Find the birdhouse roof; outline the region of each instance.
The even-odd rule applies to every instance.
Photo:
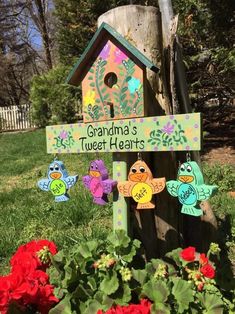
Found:
[[[128,41],[117,32],[117,31],[107,24],[103,22],[96,32],[83,53],[67,77],[66,82],[73,85],[78,85],[82,81],[87,68],[93,55],[96,54],[96,51],[100,52],[107,36],[117,41],[123,47],[133,56],[138,60],[146,67],[150,69],[155,72],[158,72],[159,69],[143,54],[135,47]]]

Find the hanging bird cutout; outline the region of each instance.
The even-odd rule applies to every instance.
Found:
[[[173,196],[178,198],[179,202],[183,205],[181,211],[181,213],[190,215],[195,216],[201,216],[203,213],[199,205],[199,202],[205,200],[209,199],[217,190],[217,186],[208,185],[204,184],[204,181],[202,173],[197,163],[193,161],[189,161],[182,164],[179,169],[178,172],[177,180],[172,180],[167,182],[166,184],[168,192]]]
[[[46,179],[42,179],[38,181],[38,186],[41,190],[46,191],[51,191],[55,198],[56,203],[57,202],[67,201],[69,200],[69,196],[67,193],[70,188],[76,183],[78,179],[78,175],[73,176],[69,176],[62,161],[56,160],[49,165],[48,170],[48,178]]]
[[[160,193],[165,187],[165,178],[153,178],[152,172],[144,161],[138,159],[132,166],[129,172],[128,177],[128,181],[118,183],[118,189],[119,193],[126,197],[132,197],[138,204],[136,209],[146,209],[155,208],[155,204],[151,201],[153,194]]]
[[[108,203],[108,194],[110,194],[113,190],[117,184],[117,182],[111,179],[109,179],[108,172],[108,171],[103,161],[104,160],[95,160],[90,163],[89,172],[89,174],[83,177],[82,180],[86,188],[89,189],[93,197],[93,202],[99,205],[104,205]]]

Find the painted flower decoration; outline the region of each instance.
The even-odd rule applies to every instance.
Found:
[[[114,53],[115,57],[114,62],[118,64],[121,64],[122,62],[128,58],[128,57],[124,52],[117,48]]]
[[[183,249],[180,253],[180,257],[184,260],[190,262],[194,261],[195,259],[195,247],[190,247]]]
[[[133,77],[131,77],[131,78],[128,82],[128,88],[131,94],[134,94],[136,90],[138,90],[141,84],[140,80]]]
[[[106,44],[101,51],[99,55],[99,57],[103,59],[103,60],[107,60],[108,56],[109,58],[109,54],[111,47],[112,46],[108,43],[106,43]]]
[[[68,136],[68,131],[67,133],[64,129],[63,132],[62,130],[59,136],[61,139],[65,140]]]
[[[84,106],[92,105],[92,107],[95,103],[95,91],[91,90],[89,90],[84,97]]]
[[[169,135],[173,133],[174,129],[174,125],[171,125],[169,121],[165,126],[163,126],[162,132],[164,132]]]

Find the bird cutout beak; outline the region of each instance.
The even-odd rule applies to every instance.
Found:
[[[129,177],[131,181],[138,182],[144,182],[146,181],[148,177],[148,173],[136,173],[134,174],[130,174]]]
[[[194,177],[189,175],[182,175],[181,177],[180,175],[178,179],[182,182],[187,183],[188,183],[192,182],[194,179]]]
[[[91,170],[89,173],[90,176],[95,177],[100,177],[100,172],[99,171],[95,171]]]
[[[60,175],[62,174],[58,172],[54,172],[50,174],[50,177],[53,179],[60,179],[62,175]]]

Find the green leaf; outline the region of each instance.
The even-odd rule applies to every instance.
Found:
[[[89,76],[88,79],[89,80],[93,80],[93,76]]]
[[[124,87],[121,89],[121,93],[124,94],[128,89],[128,87]]]
[[[54,307],[49,311],[49,314],[70,314],[72,313],[70,301],[71,296],[69,295],[68,295],[62,300]]]
[[[114,300],[115,304],[120,304],[118,305],[124,306],[128,305],[128,304],[131,300],[132,296],[131,294],[131,290],[127,284],[122,284],[124,285],[120,286],[118,290],[112,295],[110,297]]]
[[[127,235],[125,231],[126,230],[116,230],[115,232],[110,234],[108,237],[108,242],[109,242],[115,247],[124,247],[124,248],[128,247],[129,244],[131,240],[130,239]]]
[[[223,302],[221,298],[214,294],[204,293],[197,294],[197,295],[203,306],[206,310],[206,314],[222,314],[223,312],[224,307]]]
[[[93,82],[91,82],[90,85],[90,87],[95,87],[95,83]]]
[[[183,250],[180,248],[178,248],[172,251],[167,253],[166,256],[167,257],[171,259],[175,262],[177,266],[181,266],[182,264],[180,257],[180,252]]]
[[[140,283],[141,287],[144,284],[146,279],[147,273],[145,269],[141,270],[143,269],[132,269],[132,275],[135,280]]]
[[[78,251],[82,257],[86,259],[87,258],[92,257],[93,253],[94,252],[96,251],[98,244],[96,241],[92,241],[84,243],[79,246]]]
[[[110,274],[106,276],[103,280],[100,285],[100,290],[104,292],[105,294],[109,295],[113,293],[118,289],[119,283],[116,272],[113,272],[110,276]]]
[[[96,290],[97,289],[97,285],[96,280],[92,277],[91,276],[88,280],[88,282],[87,282],[89,286],[90,286],[92,290]]]
[[[101,93],[104,94],[106,92],[107,88],[105,87],[104,87],[101,89]]]
[[[125,101],[123,100],[125,99],[127,95],[126,94],[122,94],[124,95],[121,95],[121,101]]]
[[[169,314],[171,313],[170,306],[166,304],[160,303],[153,303],[153,305],[151,307],[151,314]]]
[[[172,294],[174,295],[176,302],[178,306],[178,313],[182,313],[189,308],[189,304],[194,301],[194,292],[192,288],[192,283],[190,283],[180,278],[172,278],[172,281],[174,285],[172,290]]]
[[[142,292],[151,300],[156,303],[163,303],[163,304],[167,301],[168,295],[169,297],[170,292],[168,288],[166,283],[163,281],[157,280],[153,278],[152,278],[145,284],[144,284]]]
[[[94,69],[92,68],[90,68],[89,72],[92,73],[94,73]]]
[[[89,300],[84,304],[86,304],[86,308],[84,312],[82,313],[85,314],[91,314],[98,313],[96,312],[100,309],[102,309],[102,304],[101,304],[96,300],[92,299],[94,300]]]
[[[130,81],[132,77],[132,75],[131,77],[130,75],[126,77],[126,82]]]

